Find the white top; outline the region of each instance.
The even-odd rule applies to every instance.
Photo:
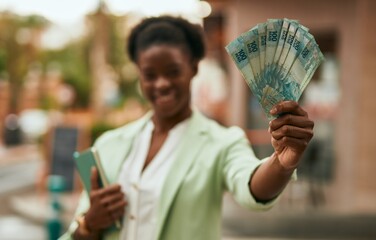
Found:
[[[150,120],[145,127],[136,138],[131,151],[123,165],[119,177],[118,181],[121,186],[126,198],[128,202],[124,219],[124,223],[120,237],[121,240],[150,240],[155,239],[157,212],[160,196],[165,178],[176,156],[176,149],[188,125],[189,119],[180,123],[170,130],[166,139],[160,150],[146,168],[142,171],[150,145],[154,124]]]

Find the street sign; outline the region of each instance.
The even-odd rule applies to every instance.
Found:
[[[71,192],[74,188],[74,179],[75,167],[73,159],[73,153],[77,150],[78,142],[78,138],[79,132],[77,128],[73,127],[56,127],[53,132],[52,143],[52,152],[51,175],[59,175],[64,177],[66,181],[66,190]]]

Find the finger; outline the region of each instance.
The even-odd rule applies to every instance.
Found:
[[[301,108],[297,102],[293,101],[283,101],[273,106],[273,107],[270,111],[271,114],[274,115],[279,115],[283,114],[288,113],[301,116],[307,116],[307,113]]]
[[[313,136],[313,131],[312,129],[300,128],[295,126],[287,125],[283,125],[283,126],[271,132],[272,137],[278,140],[286,136],[286,137],[290,137],[300,139],[305,139],[310,140]]]
[[[98,178],[98,172],[96,168],[94,167],[92,167],[91,170],[91,190],[95,190],[99,189]]]
[[[120,211],[124,211],[125,206],[126,208],[127,202],[125,200],[122,200],[115,202],[107,207],[108,211],[112,213],[118,212]]]
[[[120,185],[118,184],[113,184],[115,185],[111,185],[105,188],[103,188],[104,193],[105,195],[109,195],[118,194],[118,193],[124,195],[124,193],[123,193]]]
[[[307,117],[305,116],[299,116],[288,114],[286,114],[282,116],[271,121],[270,122],[269,124],[270,132],[274,131],[285,125],[290,125],[298,127],[303,128],[313,129],[314,125],[314,122]]]
[[[124,199],[124,193],[123,195],[120,191],[119,193],[108,195],[107,195],[103,198],[101,200],[101,204],[104,206],[106,206],[115,202],[116,202],[120,201]]]
[[[125,210],[123,209],[112,213],[111,216],[113,221],[117,220],[123,217],[125,212]]]
[[[101,188],[98,194],[102,197],[109,195],[116,194],[116,193],[120,193],[124,194],[121,191],[121,186],[118,184],[114,184],[116,185],[109,185],[111,186]]]
[[[272,142],[274,147],[277,152],[279,152],[285,148],[287,147],[296,152],[297,153],[301,153],[305,149],[308,144],[308,141],[304,139],[299,139],[291,137],[286,137],[286,136],[278,140],[273,138],[272,137]]]

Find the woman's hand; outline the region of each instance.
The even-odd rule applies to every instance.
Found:
[[[273,115],[281,115],[269,123],[269,131],[272,135],[271,140],[272,145],[275,151],[275,153],[282,167],[286,170],[291,170],[296,168],[302,155],[313,135],[313,131],[314,123],[308,117],[307,113],[299,106],[297,102],[291,101],[283,101],[273,107],[270,113]]]
[[[100,188],[98,184],[98,173],[97,169],[93,168],[91,174],[91,184],[92,188],[90,194],[90,208],[85,215],[85,220],[88,230],[95,232],[97,232],[112,225],[115,221],[120,219],[124,214],[127,203],[124,194],[121,190],[121,188],[118,184],[103,188]]]

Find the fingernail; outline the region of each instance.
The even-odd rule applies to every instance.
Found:
[[[277,111],[277,110],[274,106],[270,111],[271,114],[275,114]]]

